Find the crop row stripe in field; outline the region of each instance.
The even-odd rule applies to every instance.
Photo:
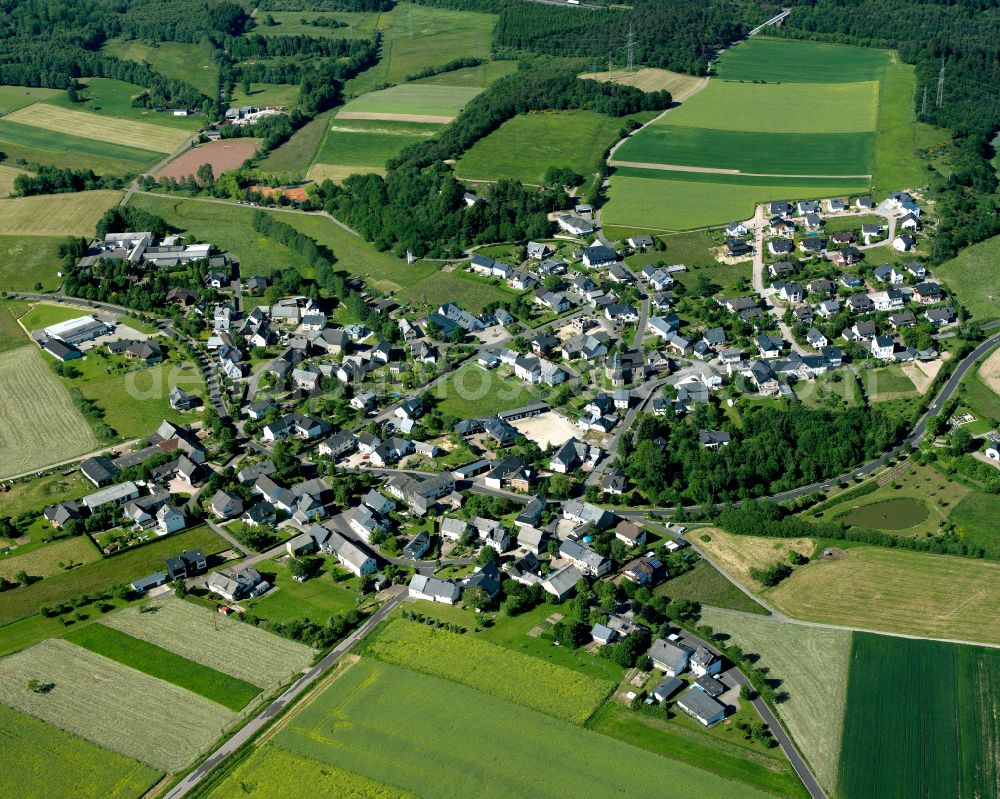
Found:
[[[716,174],[743,175],[749,177],[787,178],[804,179],[865,179],[870,178],[871,174],[841,175],[823,175],[744,172],[740,170],[653,163],[612,160],[608,163],[613,166],[629,167],[633,168],[705,174]]]
[[[180,147],[190,136],[189,132],[143,122],[119,119],[39,103],[18,110],[4,117],[9,121],[63,133],[70,132],[75,135],[110,143],[168,153]]]
[[[337,115],[337,119],[352,120],[350,119],[367,120],[398,121],[448,124],[454,120],[454,116],[412,114],[400,113],[362,112],[342,111]]]

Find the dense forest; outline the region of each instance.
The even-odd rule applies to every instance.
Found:
[[[319,186],[313,199],[382,248],[432,257],[455,255],[470,244],[544,237],[550,228],[546,213],[566,206],[567,200],[561,186],[550,186],[539,192],[505,180],[491,187],[488,201],[468,209],[462,199],[464,189],[443,161],[457,157],[474,143],[517,114],[535,110],[587,109],[617,116],[665,108],[670,104],[669,92],[644,93],[629,86],[577,80],[574,70],[556,69],[543,60],[536,66],[526,65],[516,73],[502,79],[469,102],[459,117],[434,139],[413,145],[387,164],[386,178],[374,174],[353,176],[338,187],[328,181]]]
[[[707,450],[698,442],[700,429],[727,429],[731,427],[718,407],[703,405],[690,416],[677,419],[646,416],[637,424],[632,435],[621,439],[618,456],[628,476],[653,504],[675,505],[738,500],[773,494],[843,473],[860,463],[878,456],[895,443],[903,429],[882,412],[858,409],[835,413],[795,406],[779,411],[760,409],[747,413],[741,429],[732,431],[733,443],[715,450]]]
[[[555,55],[588,57],[606,62],[609,57],[618,65],[623,62],[625,45],[631,30],[635,42],[634,55],[636,63],[699,75],[706,74],[709,62],[719,50],[742,38],[752,26],[767,19],[779,10],[778,3],[734,3],[724,0],[635,0],[630,11],[617,8],[586,10],[520,3],[507,4],[503,9],[494,35],[494,48],[520,50]]]
[[[898,49],[903,60],[916,66],[917,86],[916,109],[923,120],[951,129],[957,135],[949,156],[950,175],[935,177],[931,185],[938,201],[941,222],[935,234],[932,256],[934,263],[948,259],[964,246],[1000,233],[1000,218],[997,214],[997,177],[990,160],[995,154],[991,142],[1000,127],[1000,2],[996,0],[927,0],[908,4],[904,11],[895,0],[811,0],[795,7],[780,32],[784,36]],[[944,80],[941,106],[937,102],[938,78],[944,68]],[[922,98],[925,87],[929,98],[925,108]]]

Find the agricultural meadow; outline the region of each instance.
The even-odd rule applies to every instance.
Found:
[[[0,291],[21,292],[35,291],[35,283],[42,283],[42,291],[51,291],[57,288],[61,281],[58,275],[59,267],[58,249],[65,240],[62,236],[10,236],[0,234]]]
[[[313,652],[309,647],[287,639],[277,637],[235,619],[220,616],[213,611],[176,598],[150,601],[143,609],[133,606],[107,617],[102,623],[109,627],[168,650],[182,657],[220,671],[264,689],[269,689],[289,681],[310,665]]]
[[[15,752],[17,757],[17,768],[6,768],[0,771],[0,795],[8,797],[75,797],[79,799],[134,799],[141,796],[159,780],[161,773],[153,768],[96,745],[28,715],[0,705],[0,738],[5,752]]]
[[[922,182],[916,150],[933,139],[927,126],[917,126],[909,106],[913,94],[914,74],[888,51],[754,37],[724,53],[709,84],[627,140],[617,150],[611,163],[618,167],[613,173],[603,218],[606,224],[661,230],[682,230],[750,217],[755,203],[781,198],[818,198],[897,188]]]
[[[831,793],[835,793],[851,649],[852,633],[848,631],[807,627],[710,607],[702,607],[700,621],[720,633],[728,634],[732,643],[760,657],[759,665],[767,669],[769,678],[780,682],[777,690],[788,695],[778,706],[780,717],[824,788]]]
[[[517,381],[503,379],[491,371],[484,370],[475,364],[465,364],[433,387],[432,393],[439,400],[441,412],[461,418],[476,418],[523,406],[535,400],[537,396]]]
[[[1000,651],[928,641],[903,639],[856,633],[852,648],[838,792],[845,799],[867,799],[874,796],[919,796],[970,799],[997,795],[1000,784],[1000,722],[995,711],[1000,704]]]
[[[27,344],[0,355],[0,383],[5,387],[0,396],[0,417],[6,421],[0,428],[0,477],[8,477],[87,453],[95,449],[97,442],[88,424],[77,410],[68,392],[46,363],[41,352],[34,345]]]
[[[84,78],[79,81],[81,87],[78,92],[80,102],[74,102],[64,93],[60,93],[46,100],[48,104],[80,112],[89,112],[115,119],[149,123],[192,133],[204,123],[204,117],[190,116],[176,117],[169,111],[159,112],[153,109],[132,106],[132,100],[146,91],[143,87],[119,80],[104,78]]]
[[[1000,235],[979,243],[965,249],[955,258],[940,265],[937,269],[937,274],[949,289],[953,291],[976,320],[983,322],[1000,317],[1000,307],[996,301],[1000,296],[1000,271],[995,268],[1000,256]]]
[[[408,83],[377,91],[367,93],[347,103],[337,115],[337,119],[398,119],[404,121],[439,123],[448,123],[455,117],[468,101],[481,92],[480,88],[421,83]]]
[[[158,42],[154,45],[132,40],[113,39],[106,43],[104,50],[111,55],[140,63],[148,62],[153,69],[167,77],[186,82],[207,96],[214,96],[217,88],[217,69],[213,61],[209,50],[197,44],[171,41]]]
[[[267,743],[264,751],[273,747],[359,774],[403,792],[440,797],[563,797],[570,795],[601,797],[622,796],[625,792],[652,797],[763,797],[764,793],[676,761],[668,761],[646,751],[537,712],[513,705],[468,687],[364,657],[348,668],[308,705],[302,707]],[[545,779],[540,779],[535,767],[512,768],[510,764],[545,764]],[[522,693],[540,693],[530,681],[521,685]],[[504,781],[494,779],[503,763]],[[283,780],[286,776],[272,773],[271,780]]]
[[[93,235],[96,224],[106,210],[119,203],[123,195],[121,191],[109,190],[83,192],[0,200],[0,230],[5,235],[40,236],[62,236],[71,235],[85,237]]]

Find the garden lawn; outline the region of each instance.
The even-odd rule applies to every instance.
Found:
[[[655,163],[732,170],[748,173],[794,175],[868,175],[871,171],[876,136],[873,132],[832,133],[769,133],[710,129],[654,124],[628,139],[614,154],[615,162]]]
[[[852,632],[801,626],[715,608],[703,608],[700,621],[719,633],[724,633],[745,652],[759,655],[758,666],[768,669],[768,679],[778,681],[777,691],[788,696],[776,706],[778,713],[822,785],[831,796],[835,794],[852,638]]]
[[[270,744],[265,744],[248,756],[220,780],[204,795],[209,799],[227,799],[239,795],[260,799],[299,799],[307,794],[345,799],[417,799],[414,795],[400,791],[350,771],[310,758],[290,752]]]
[[[441,117],[441,119],[429,119],[425,121],[445,121],[456,116],[467,102],[479,93],[480,89],[473,87],[456,87],[431,84],[411,83],[365,94],[347,103],[338,114],[339,119],[347,120],[346,114],[382,115],[419,116]]]
[[[72,102],[65,93],[61,93],[47,100],[47,104],[78,111],[86,111],[117,119],[149,123],[192,133],[204,123],[204,117],[198,116],[175,117],[171,110],[158,112],[153,109],[132,106],[132,99],[148,91],[143,87],[119,80],[104,78],[84,78],[80,82],[84,88],[78,94],[84,99],[80,102]]]
[[[905,395],[916,393],[916,386],[902,371],[898,364],[882,368],[866,370],[863,376],[867,393],[873,403],[900,398]]]
[[[0,86],[0,116],[7,114],[22,107],[54,98],[62,94],[62,90],[45,88],[18,86]]]
[[[438,401],[441,412],[464,419],[486,416],[525,405],[537,399],[523,382],[513,377],[504,380],[494,371],[484,370],[472,362],[463,366],[433,387],[432,394]]]
[[[996,710],[1000,703],[1000,651],[996,650],[857,633],[854,638],[843,737],[839,793],[845,799],[865,799],[876,796],[919,796],[970,799],[996,795],[1000,786],[1000,722]]]
[[[54,291],[62,281],[57,274],[60,267],[58,252],[59,247],[65,239],[61,237],[25,236],[0,235],[0,291],[19,292],[36,292],[36,284],[41,284],[41,291]]]
[[[767,615],[768,611],[761,606],[728,580],[706,560],[702,559],[690,571],[670,579],[657,588],[655,593],[674,598],[682,598],[713,607],[724,608],[750,613]]]
[[[345,671],[308,705],[303,706],[271,740],[271,745],[352,771],[402,791],[442,798],[477,796],[486,799],[531,796],[540,799],[586,796],[601,799],[627,793],[651,798],[762,797],[767,794],[675,761],[668,761],[643,750],[444,680],[365,658]],[[540,779],[536,768],[508,768],[508,764],[545,763],[545,779]],[[482,676],[495,672],[491,665]]]
[[[3,513],[15,517],[26,512],[38,512],[40,509],[63,500],[82,496],[93,490],[93,484],[86,480],[75,468],[69,475],[54,474],[39,478],[35,477],[15,483],[3,495]]]
[[[29,310],[20,317],[20,321],[26,331],[42,330],[47,327],[66,321],[88,315],[88,310],[77,307],[72,307],[51,302],[40,302],[31,306]]]
[[[7,477],[44,467],[92,451],[97,443],[88,424],[77,410],[67,392],[34,345],[28,344],[0,355],[0,417],[4,422],[0,427],[0,477]]]
[[[609,702],[588,722],[587,728],[656,754],[678,761],[714,774],[722,778],[749,785],[777,796],[806,798],[808,794],[786,760],[776,752],[772,755],[751,749],[738,738],[734,741],[723,740],[718,734],[737,734],[735,728],[719,725],[712,733],[690,728],[686,717],[681,714],[669,721],[660,712],[635,712],[615,702]]]
[[[222,616],[216,612],[173,597],[148,602],[151,611],[141,612],[139,607],[133,606],[104,618],[102,623],[135,638],[157,645],[191,661],[196,662],[262,688],[269,689],[290,681],[310,665],[313,652],[308,646],[263,631],[234,617]]]
[[[158,43],[154,46],[143,42],[114,39],[105,44],[104,51],[119,58],[139,62],[147,61],[153,69],[167,77],[186,82],[208,97],[215,97],[217,86],[216,80],[217,70],[209,49],[198,44],[167,41]]]
[[[735,219],[746,219],[752,216],[756,203],[789,197],[827,198],[846,195],[865,190],[867,183],[853,179],[833,179],[773,178],[663,171],[620,167],[613,171],[608,192],[609,200],[602,213],[603,223],[610,225],[669,231],[724,224]]]
[[[957,257],[938,266],[935,271],[948,288],[953,291],[963,306],[968,309],[976,320],[982,322],[1000,317],[1000,270],[996,269],[996,265],[1000,259],[1000,235],[961,250]]]
[[[17,768],[6,768],[0,771],[0,795],[11,797],[74,797],[78,799],[138,799],[160,779],[160,772],[116,753],[100,747],[31,716],[0,705],[0,738],[4,751],[17,758]]]
[[[305,618],[317,624],[325,624],[330,617],[356,608],[358,595],[351,581],[345,579],[342,583],[335,583],[332,578],[331,560],[323,558],[323,565],[317,575],[302,583],[294,581],[286,566],[271,560],[258,564],[258,570],[275,575],[274,583],[277,588],[266,595],[244,603],[255,615],[276,622],[285,622]]]
[[[166,772],[177,771],[187,765],[217,739],[236,716],[216,703],[173,685],[59,639],[51,639],[0,661],[0,702],[125,756]],[[45,692],[30,691],[26,685],[32,678],[51,688]]]
[[[889,51],[869,48],[770,38],[756,36],[724,52],[716,64],[715,71],[723,80],[810,83],[850,83],[863,81],[878,80],[893,58]]]
[[[596,171],[605,151],[619,139],[619,133],[628,119],[637,118],[641,122],[647,121],[653,114],[638,115],[634,117],[616,118],[589,111],[547,111],[521,114],[505,122],[498,128],[477,142],[461,156],[455,168],[460,179],[493,181],[503,179],[512,179],[535,185],[543,184],[545,171],[551,167],[570,168],[573,172],[588,177]]]
[[[512,301],[517,294],[502,283],[494,283],[482,278],[471,275],[459,269],[449,272],[435,268],[421,279],[412,282],[399,292],[398,299],[436,308],[448,302],[453,302],[469,312],[477,314],[489,303]],[[424,268],[433,267],[433,264],[420,264]]]
[[[85,594],[92,595],[118,584],[126,584],[153,571],[162,570],[165,559],[187,549],[200,548],[210,556],[228,549],[229,545],[205,525],[168,536],[118,554],[42,580],[25,587],[16,588],[0,593],[0,626],[36,613],[43,606],[52,606],[67,602]]]
[[[768,602],[784,613],[798,619],[915,635],[989,643],[1000,643],[1000,618],[995,611],[1000,598],[1000,586],[996,563],[951,556],[860,546],[846,549],[843,556],[831,561],[816,561],[796,569],[793,575],[764,595]]]
[[[111,190],[99,190],[86,192],[36,196],[0,200],[0,230],[6,235],[59,236],[71,236],[92,237],[98,221],[107,209],[119,203],[123,192]]]
[[[65,638],[70,642],[155,678],[168,682],[211,700],[233,711],[239,711],[256,698],[260,691],[256,686],[225,673],[187,659],[168,650],[101,624],[93,624],[73,631]]]
[[[21,548],[15,549],[14,554],[9,557],[0,558],[0,577],[13,582],[17,572],[24,570],[30,577],[42,578],[61,573],[69,566],[78,567],[100,559],[100,554],[87,536],[76,536],[39,547],[23,554],[18,554]],[[46,528],[49,522],[41,522]]]
[[[735,82],[715,79],[703,90],[689,98],[680,106],[645,130],[662,126],[678,126],[736,131],[753,131],[765,133],[858,133],[874,131],[877,113],[878,81],[823,84],[807,83],[759,84]],[[635,138],[645,135],[644,131]]]
[[[616,686],[613,682],[583,675],[562,666],[557,666],[463,634],[439,630],[418,622],[398,617],[381,626],[375,635],[366,640],[363,651],[371,657],[478,689],[498,698],[577,724],[585,722]]]

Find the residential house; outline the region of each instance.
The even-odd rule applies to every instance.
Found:
[[[691,687],[679,697],[676,704],[682,710],[708,728],[725,718],[725,706],[697,687]]]
[[[219,490],[213,497],[210,504],[210,508],[213,514],[217,517],[224,520],[234,518],[242,514],[244,509],[242,500],[236,495],[224,490]]]
[[[408,588],[408,596],[413,599],[422,599],[454,606],[459,600],[461,595],[460,587],[450,580],[444,580],[419,574],[415,574],[411,579]]]
[[[550,573],[546,579],[541,582],[544,591],[556,597],[557,601],[564,601],[575,593],[576,585],[583,576],[581,572],[576,566],[569,564],[554,572]]]
[[[711,676],[719,673],[722,669],[722,660],[703,645],[699,645],[691,656],[689,663],[692,673],[697,677],[702,677]]]
[[[624,520],[618,523],[614,529],[615,537],[630,547],[642,546],[646,540],[646,534],[644,529],[634,523]]]
[[[889,336],[876,335],[872,340],[871,347],[872,354],[876,359],[887,361],[894,359],[895,346],[895,342],[893,338]]]
[[[563,540],[560,546],[559,553],[560,557],[567,560],[585,574],[600,577],[610,571],[611,565],[610,560],[584,545],[572,540]]]
[[[657,558],[650,556],[644,556],[633,560],[625,564],[623,571],[625,578],[638,585],[652,587],[659,583],[666,575],[666,570]]]
[[[685,646],[658,638],[653,643],[648,652],[649,657],[655,667],[672,677],[676,676],[686,670],[692,650]]]

